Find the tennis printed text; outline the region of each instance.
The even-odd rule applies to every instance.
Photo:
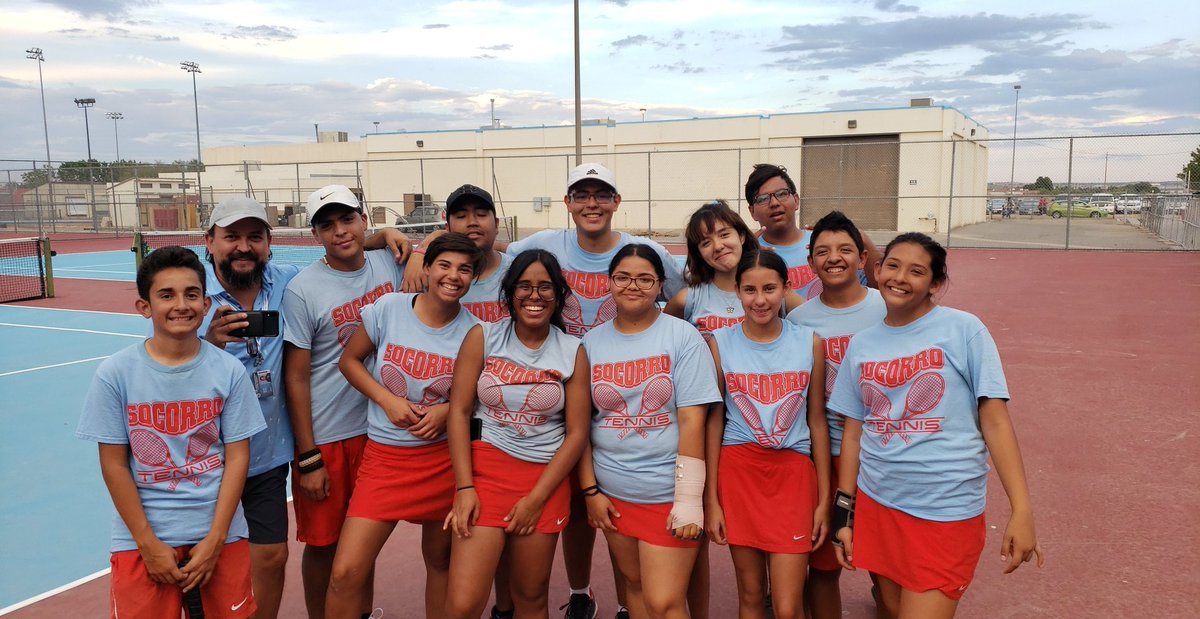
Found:
[[[132,403],[127,405],[128,424],[131,428],[138,427],[152,428],[159,433],[173,435],[183,434],[220,416],[223,405],[223,398],[215,397],[207,399],[185,400],[168,402]]]
[[[911,356],[885,361],[864,361],[860,367],[860,382],[872,382],[890,388],[898,387],[906,383],[920,372],[932,369],[942,369],[944,365],[944,352],[937,348],[932,348]]]

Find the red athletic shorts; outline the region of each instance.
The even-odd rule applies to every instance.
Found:
[[[473,441],[472,446],[473,482],[480,501],[480,514],[477,526],[505,528],[509,525],[504,519],[518,500],[529,494],[545,470],[546,464],[527,462],[511,456],[495,446],[482,441]],[[570,491],[568,482],[564,479],[546,502],[535,528],[536,533],[557,534],[565,528],[570,515]]]
[[[366,434],[318,446],[329,478],[330,493],[323,501],[313,501],[299,488],[300,476],[297,459],[293,461],[293,506],[296,516],[298,541],[314,546],[328,546],[336,544],[346,515],[367,440]]]
[[[111,559],[110,614],[112,618],[159,619],[165,617],[180,617],[182,610],[182,589],[175,585],[164,585],[151,580],[138,550],[112,552]],[[224,545],[211,578],[200,590],[206,618],[241,618],[251,616],[257,608],[251,590],[249,544],[244,538]],[[177,562],[185,559],[192,546],[175,548]]]
[[[448,446],[445,441],[416,447],[403,447],[388,445],[368,440],[347,516],[385,522],[408,521],[415,523],[430,521],[442,522],[451,510],[454,496],[454,478]]]
[[[609,498],[620,517],[612,520],[620,534],[631,537],[655,546],[685,548],[697,548],[700,544],[700,540],[682,540],[675,537],[667,526],[669,516],[673,503],[653,504],[638,504],[622,501],[610,496]]]
[[[728,544],[753,548],[769,553],[796,554],[809,553],[812,549],[813,512],[817,501],[816,468],[808,455],[785,449],[766,449],[755,443],[722,446],[720,453],[718,480],[718,493],[725,518]]]
[[[916,592],[939,590],[951,599],[959,600],[971,582],[985,543],[986,531],[984,514],[963,521],[943,522],[923,520],[879,504],[860,489],[857,494],[854,533],[854,566],[891,579],[905,589]]]
[[[832,542],[834,531],[830,530],[826,540],[823,544],[811,553],[809,563],[811,569],[826,571],[836,571],[842,569],[836,558],[835,548]],[[838,487],[838,474],[840,462],[840,456],[833,456],[832,460],[829,502],[830,516],[832,515],[832,507],[835,494]]]

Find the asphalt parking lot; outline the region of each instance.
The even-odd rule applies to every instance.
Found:
[[[951,232],[949,244],[953,247],[1007,248],[1059,248],[1113,250],[1174,250],[1180,247],[1163,240],[1138,226],[1134,215],[1127,220],[1125,215],[1098,219],[1083,218],[1055,219],[1044,216],[1020,216],[1007,219],[996,219],[955,229]],[[937,239],[945,243],[945,232]]]

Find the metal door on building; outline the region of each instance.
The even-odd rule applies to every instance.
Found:
[[[801,199],[800,220],[803,225],[810,225],[832,210],[840,210],[853,220],[859,228],[873,230],[897,230],[899,164],[899,135],[893,135],[847,136],[804,139],[801,160],[801,173],[799,193]]]

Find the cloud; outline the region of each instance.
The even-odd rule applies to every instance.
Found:
[[[650,68],[686,74],[697,74],[705,72],[704,68],[694,66],[684,61],[679,61],[669,65],[658,64],[660,65],[654,65]]]
[[[899,4],[899,0],[875,0],[874,5],[877,10],[888,12],[895,12],[899,13],[904,12],[915,12],[920,11],[918,7],[911,5]]]
[[[297,36],[295,30],[291,28],[283,26],[260,25],[256,26],[238,26],[232,31],[223,35],[230,38],[247,39],[252,39],[268,41],[285,41],[295,39]]]
[[[623,49],[628,47],[644,45],[652,42],[651,36],[643,35],[631,35],[621,39],[620,39],[611,43],[612,47],[618,49]]]
[[[472,58],[479,59],[483,59],[487,60],[490,59],[494,59],[498,58],[494,55],[488,54],[480,54],[475,56]]]
[[[507,44],[500,44],[489,46],[485,46],[478,48],[482,50],[499,51],[507,51],[512,49],[513,45],[505,43]]]
[[[42,2],[86,17],[97,17],[114,18],[126,15],[131,9],[158,4],[157,0],[38,0]]]
[[[451,25],[444,23],[435,23],[431,24],[426,24],[421,27],[424,29],[440,29],[449,28]]]
[[[607,0],[605,1],[623,7],[627,7],[630,0]]]

